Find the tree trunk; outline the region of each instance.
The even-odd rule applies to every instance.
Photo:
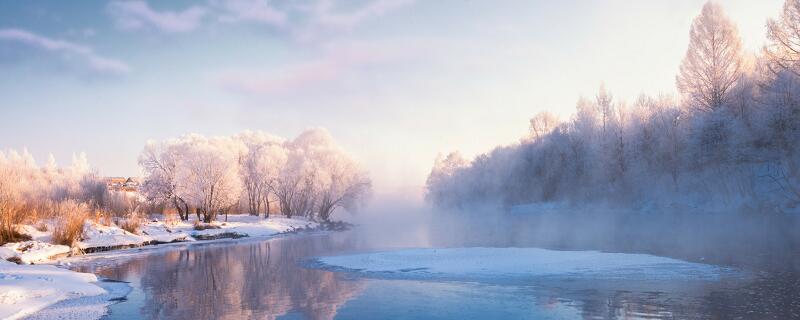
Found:
[[[266,208],[265,209],[265,213],[264,218],[267,219],[269,218],[270,212],[270,202],[268,197],[269,196],[265,197],[265,204]]]

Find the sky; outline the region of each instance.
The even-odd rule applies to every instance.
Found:
[[[60,164],[68,165],[73,153],[85,151],[91,164],[104,176],[139,176],[137,158],[147,140],[171,138],[188,133],[230,135],[250,128],[290,138],[311,127],[323,127],[370,172],[376,195],[419,194],[437,154],[458,150],[470,157],[499,145],[513,143],[528,131],[528,118],[545,109],[567,119],[581,96],[592,97],[603,83],[616,99],[631,101],[640,94],[675,94],[675,76],[687,46],[689,26],[704,4],[702,0],[651,1],[417,0],[322,0],[318,1],[211,0],[205,1],[0,1],[0,149],[27,149],[42,163],[51,152]],[[777,16],[783,3],[779,0],[719,0],[738,27],[746,49],[756,52],[764,43],[766,18]]]

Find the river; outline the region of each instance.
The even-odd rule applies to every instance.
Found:
[[[307,267],[312,257],[369,251],[378,249],[353,232],[315,235],[299,235],[280,238],[191,244],[144,250],[139,254],[111,258],[91,259],[73,266],[77,271],[92,272],[104,278],[128,282],[132,289],[125,299],[112,305],[106,319],[367,319],[674,319],[800,319],[800,281],[797,273],[786,271],[752,271],[746,279],[710,281],[681,281],[673,283],[652,283],[637,281],[578,281],[567,279],[559,281],[479,281],[382,279]]]

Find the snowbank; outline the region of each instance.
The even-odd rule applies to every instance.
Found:
[[[258,237],[269,236],[302,228],[313,228],[318,226],[318,224],[304,219],[276,217],[265,219],[256,216],[244,215],[232,215],[228,217],[228,221],[224,221],[224,217],[219,217],[223,220],[214,224],[220,229],[209,229],[197,231],[193,231],[193,225],[185,232],[190,232],[192,236],[203,235],[215,235],[225,233],[233,233],[242,234],[251,237]]]
[[[156,243],[166,243],[182,241],[194,241],[198,238],[209,239],[225,234],[234,234],[240,237],[261,237],[270,236],[300,228],[314,228],[317,224],[301,218],[285,218],[277,217],[266,219],[260,217],[247,215],[230,215],[227,221],[218,221],[211,224],[212,229],[196,230],[194,224],[182,221],[169,224],[162,221],[149,221],[142,224],[138,234],[133,234],[114,225],[107,226],[87,221],[83,240],[78,243],[79,247],[85,251],[90,252],[138,246]]]
[[[733,271],[726,268],[643,254],[608,253],[596,251],[561,251],[533,248],[491,248],[478,247],[470,248],[414,249],[336,256],[320,257],[316,261],[324,267],[374,275],[384,275],[394,277],[423,278],[438,277],[477,277],[532,277],[649,280],[718,280],[721,274]]]
[[[129,246],[140,245],[150,240],[149,238],[134,234],[126,231],[114,225],[108,226],[89,221],[86,221],[84,228],[83,240],[78,243],[78,247],[84,250],[93,248],[110,247]]]
[[[8,243],[0,247],[0,259],[5,260],[16,258],[22,263],[27,264],[45,262],[57,257],[68,255],[71,251],[70,247],[62,245],[56,245],[35,240],[28,241],[13,243]]]
[[[92,274],[75,272],[48,265],[18,265],[5,261],[0,261],[0,319],[16,319],[33,313],[55,303],[67,299],[99,295],[107,292],[92,283],[97,282],[97,277]]]
[[[293,218],[273,217],[266,219],[257,216],[243,215],[229,215],[227,221],[219,221],[209,224],[212,228],[196,231],[194,223],[183,221],[168,223],[156,220],[143,222],[136,234],[127,231],[115,225],[105,225],[92,221],[85,222],[82,240],[77,243],[77,247],[86,252],[93,252],[141,246],[151,244],[191,241],[202,239],[212,239],[227,235],[236,235],[236,237],[265,237],[301,229],[309,229],[319,227],[317,223],[301,218]],[[5,260],[12,258],[27,264],[47,262],[56,257],[69,254],[71,249],[67,246],[51,244],[52,231],[41,231],[30,225],[21,225],[18,230],[35,240],[7,244],[0,247],[0,259]]]
[[[142,225],[140,229],[140,232],[143,237],[142,241],[153,241],[159,243],[166,243],[182,241],[191,241],[189,234],[184,231],[178,230],[174,230],[161,221],[157,221],[155,222],[148,222]]]

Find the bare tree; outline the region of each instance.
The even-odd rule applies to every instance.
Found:
[[[251,215],[259,215],[264,208],[265,217],[269,217],[270,203],[270,197],[276,184],[276,180],[281,169],[285,165],[286,159],[286,153],[282,146],[271,141],[265,141],[258,143],[249,145],[247,153],[243,158],[241,172],[243,186],[247,200],[249,210]]]
[[[243,188],[247,199],[248,207],[248,211],[250,215],[258,216],[261,211],[261,207],[265,193],[266,186],[265,181],[261,176],[258,155],[261,148],[259,144],[254,146],[250,146],[247,154],[243,156],[242,167],[240,173],[241,175]]]
[[[777,19],[769,19],[767,23],[767,37],[770,43],[764,47],[764,53],[770,62],[767,65],[773,73],[778,73],[784,70],[788,70],[796,75],[800,75],[800,71],[797,66],[800,66],[800,0],[786,0],[783,7],[780,17]]]
[[[726,101],[728,93],[740,77],[742,64],[741,51],[741,43],[736,26],[728,19],[720,5],[708,1],[704,6],[700,15],[694,19],[690,32],[690,43],[685,57],[682,62],[677,80],[677,86],[679,90],[698,111],[712,111],[721,107]]]
[[[555,128],[559,125],[559,120],[557,116],[547,111],[537,113],[533,118],[530,119],[530,139],[535,141],[540,139],[551,132]]]
[[[370,180],[366,174],[359,169],[355,161],[341,154],[326,157],[327,162],[323,169],[323,173],[320,178],[318,205],[317,212],[319,218],[323,221],[329,221],[331,216],[335,209],[341,207],[351,211],[355,210],[360,202],[369,192],[371,185]]]
[[[148,201],[155,203],[167,203],[171,205],[176,209],[181,220],[188,220],[189,216],[189,205],[185,199],[177,193],[177,185],[176,176],[180,154],[173,143],[162,143],[148,142],[139,158],[139,164],[143,170],[145,175],[141,188],[142,193]]]
[[[607,91],[604,84],[602,84],[598,93],[595,98],[597,108],[600,116],[601,123],[602,135],[605,136],[607,132],[608,126],[612,119],[614,111],[612,102],[613,96],[609,93]]]

